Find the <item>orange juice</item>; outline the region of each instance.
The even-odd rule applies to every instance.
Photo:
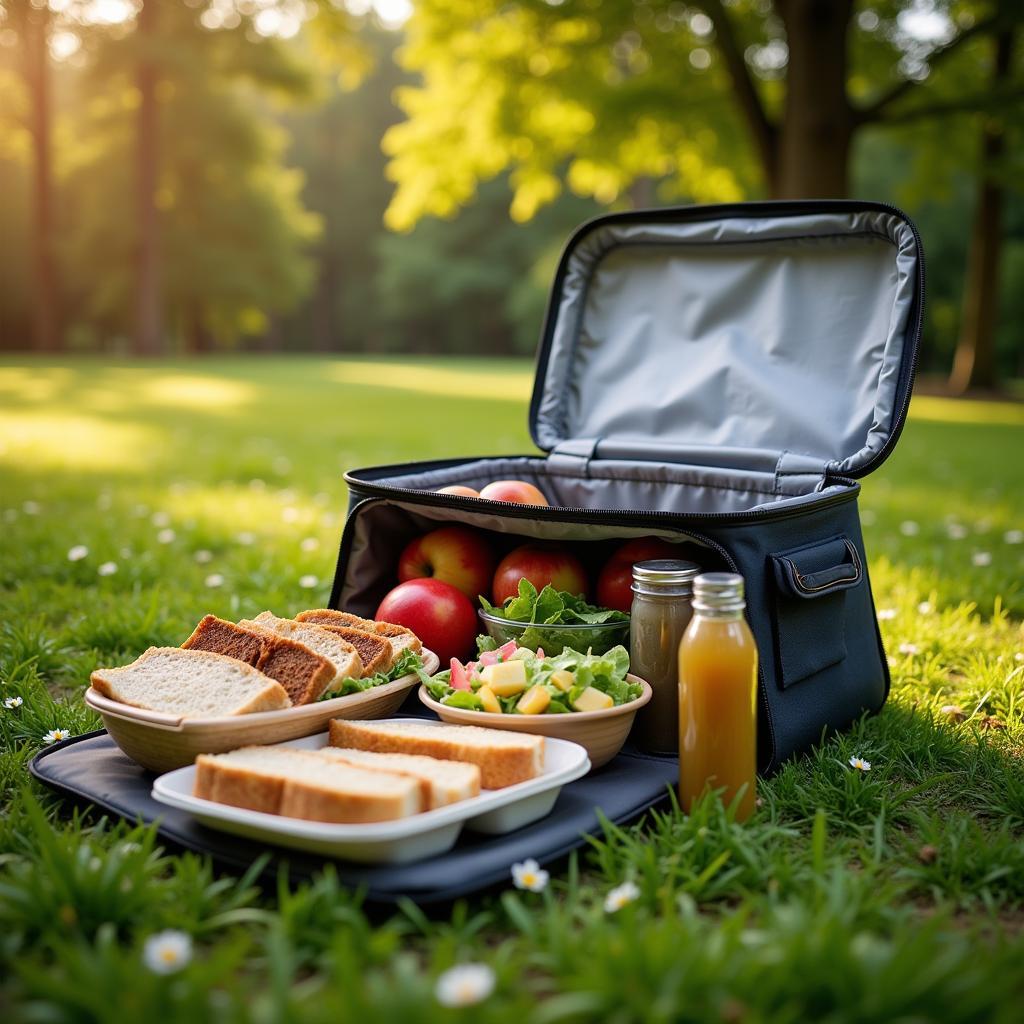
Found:
[[[724,573],[708,573],[694,580],[694,615],[679,645],[679,701],[680,801],[686,812],[705,790],[725,788],[721,798],[728,805],[745,785],[736,816],[741,821],[749,817],[755,807],[757,654],[756,644],[742,613],[745,607],[742,576]]]

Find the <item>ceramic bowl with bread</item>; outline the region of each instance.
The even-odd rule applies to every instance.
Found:
[[[315,609],[286,620],[269,612],[235,623],[207,614],[180,647],[150,648],[130,665],[94,671],[85,702],[100,714],[107,731],[128,757],[152,771],[165,771],[192,763],[199,754],[221,752],[252,744],[273,744],[321,732],[331,718],[380,719],[394,714],[422,672],[431,673],[438,667],[437,658],[406,628],[327,609]]]

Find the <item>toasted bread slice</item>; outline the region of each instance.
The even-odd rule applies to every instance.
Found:
[[[422,643],[413,631],[403,626],[386,622],[379,621],[374,624],[374,632],[388,639],[392,647],[394,657],[398,657],[404,649],[410,649],[418,654],[422,651]]]
[[[279,747],[248,747],[217,755],[202,755],[198,758],[194,794],[202,798],[262,812],[324,822],[352,824],[391,820],[417,813],[424,808],[419,781],[407,776],[377,771],[366,771],[348,763],[317,757],[311,752]]]
[[[336,669],[332,662],[298,641],[275,635],[268,643],[257,666],[264,674],[278,680],[285,689],[294,705],[303,705],[316,702],[336,677]]]
[[[400,753],[467,762],[479,766],[481,773],[481,785],[487,789],[497,789],[531,779],[542,773],[544,762],[544,737],[474,726],[438,725],[416,722],[367,722],[332,719],[329,725],[330,745],[386,753]]]
[[[191,635],[181,646],[185,649],[209,651],[237,659],[253,666],[257,666],[266,646],[266,640],[257,633],[211,614],[207,614],[200,621]]]
[[[283,637],[261,626],[249,627],[206,615],[182,647],[189,649],[200,649],[246,661],[283,686],[294,706],[306,704],[317,700],[335,678],[337,672],[332,662],[298,641]]]
[[[331,685],[345,678],[359,678],[362,674],[362,662],[358,652],[354,646],[332,631],[311,623],[304,623],[278,617],[269,611],[264,611],[253,620],[240,620],[239,625],[248,629],[268,631],[276,635],[302,643],[332,663],[335,670],[335,677]]]
[[[202,650],[154,647],[149,649],[131,664],[120,668],[98,669],[91,674],[91,685],[102,695],[131,706],[189,718],[229,716],[261,711],[278,710],[292,706],[287,693],[280,684],[252,666],[234,658]]]
[[[373,620],[363,618],[354,614],[331,609],[311,609],[298,613],[295,617],[296,621],[313,623],[324,626],[345,627],[357,628],[370,632],[374,631],[375,624]]]
[[[431,810],[478,795],[480,791],[480,769],[474,764],[415,755],[373,752],[354,749],[346,749],[330,746],[315,752],[318,757],[349,764],[366,770],[379,771],[408,776],[417,780],[421,787],[424,807]]]
[[[394,652],[388,639],[371,632],[346,626],[323,625],[322,627],[354,646],[360,657],[362,665],[362,677],[368,677],[388,670],[394,662]]]

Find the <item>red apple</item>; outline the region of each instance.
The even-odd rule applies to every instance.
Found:
[[[525,481],[517,480],[499,480],[491,483],[482,488],[479,494],[480,498],[533,505],[545,506],[550,505],[543,493],[535,486]]]
[[[495,559],[490,547],[482,534],[468,527],[453,525],[434,530],[410,542],[400,556],[397,575],[400,582],[422,578],[435,578],[454,586],[473,601],[481,594],[485,594],[493,573]]]
[[[452,485],[437,489],[437,493],[446,493],[455,495],[479,497],[480,493],[476,489],[462,485]]]
[[[586,594],[587,580],[583,566],[573,554],[562,548],[537,544],[527,544],[513,550],[499,564],[495,572],[492,589],[492,599],[495,604],[502,604],[507,597],[517,595],[519,580],[525,577],[539,590],[549,583],[559,590],[577,594]]]
[[[417,579],[399,584],[384,597],[375,614],[376,619],[402,625],[412,630],[426,646],[437,654],[442,664],[448,663],[451,658],[465,657],[473,649],[478,623],[474,606],[464,594],[453,586],[438,579]]]
[[[647,560],[678,558],[678,549],[671,543],[655,538],[648,537],[629,541],[617,550],[603,568],[597,581],[596,598],[599,606],[629,612],[632,604],[632,568],[634,563]]]

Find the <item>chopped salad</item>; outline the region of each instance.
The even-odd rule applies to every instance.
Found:
[[[496,649],[482,650],[477,660],[464,664],[453,658],[449,669],[438,673],[425,683],[432,699],[451,707],[500,714],[554,714],[601,710],[624,704],[640,696],[643,687],[626,679],[629,668],[629,654],[621,644],[602,654],[583,653],[568,649],[555,656],[547,656],[542,649],[532,650],[510,641]]]

